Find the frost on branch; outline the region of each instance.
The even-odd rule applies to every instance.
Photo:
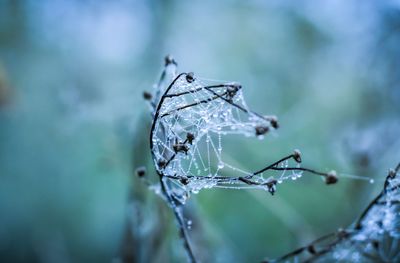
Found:
[[[353,225],[346,229],[321,237],[310,244],[294,251],[276,260],[266,260],[263,262],[400,262],[400,163],[394,170],[390,170],[386,178],[383,189],[372,201]]]
[[[296,150],[291,154],[272,164],[257,171],[247,171],[240,169],[224,160],[223,137],[230,135],[261,138],[279,127],[276,116],[265,116],[250,110],[244,99],[242,86],[235,82],[221,83],[202,79],[191,73],[176,74],[176,63],[172,58],[166,57],[166,67],[157,86],[152,94],[145,92],[144,97],[149,100],[152,107],[153,120],[150,138],[150,143],[153,161],[157,172],[173,193],[174,198],[182,204],[191,193],[197,193],[204,188],[232,188],[236,189],[249,188],[262,188],[273,194],[276,189],[276,184],[290,178],[295,179],[300,178],[304,170],[325,177],[326,184],[334,184],[337,180],[335,173],[321,173],[313,170],[300,167],[301,159],[300,151]],[[223,171],[225,176],[220,175]]]

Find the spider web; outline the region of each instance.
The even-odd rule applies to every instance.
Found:
[[[277,260],[267,260],[264,262],[400,262],[400,179],[399,177],[400,163],[395,170],[391,170],[385,181],[384,187],[380,194],[373,200],[353,226],[349,227],[344,230],[340,230],[336,233],[325,236]]]
[[[170,64],[162,76],[163,80],[156,87],[152,103],[154,108],[153,115],[153,123],[151,135],[151,150],[157,172],[170,179],[168,183],[178,196],[186,196],[190,193],[198,193],[201,189],[217,187],[238,189],[245,188],[262,188],[271,192],[275,190],[275,185],[270,182],[281,182],[289,178],[295,179],[301,176],[301,172],[292,171],[287,173],[283,172],[275,179],[272,175],[265,179],[262,173],[255,173],[251,171],[246,171],[234,166],[224,159],[223,138],[228,135],[263,138],[265,134],[277,128],[276,118],[272,116],[263,116],[250,110],[244,99],[241,84],[234,82],[220,83],[194,77],[192,73],[183,73],[176,75],[176,65]],[[283,168],[288,166],[288,160],[276,164]]]

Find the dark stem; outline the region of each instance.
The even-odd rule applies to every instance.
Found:
[[[185,105],[178,108],[172,110],[166,113],[162,114],[160,118],[162,118],[169,115],[174,112],[178,111],[192,107],[202,104],[204,104],[210,102],[219,98],[219,96],[214,96],[200,101]],[[221,95],[223,95],[227,94],[227,92],[226,92]]]
[[[284,157],[281,159],[271,164],[260,170],[253,173],[253,176],[257,175],[264,172],[265,171],[269,170],[283,162],[289,159],[293,158],[294,155],[292,153],[291,155]]]
[[[173,211],[178,224],[180,235],[183,240],[184,244],[184,247],[190,262],[195,263],[197,262],[196,258],[195,258],[190,240],[186,225],[181,211],[181,207],[179,205],[178,206],[174,200],[166,182],[164,181],[163,176],[160,176],[160,182],[163,194],[166,198],[169,204]]]
[[[216,85],[201,87],[194,89],[183,92],[171,94],[166,94],[163,96],[167,98],[178,97],[184,95],[196,93],[205,89],[210,88],[218,88],[227,87],[231,87],[234,85],[230,84],[218,84],[220,85]]]
[[[184,247],[187,254],[189,258],[190,262],[194,263],[197,262],[193,252],[186,226],[179,206],[177,206],[174,200],[167,184],[164,180],[165,176],[160,170],[156,169],[159,176],[160,183],[162,192],[173,211],[176,219],[178,223],[179,229],[180,234],[184,242]],[[155,154],[153,147],[153,136],[156,124],[159,119],[160,110],[163,103],[166,97],[164,97],[169,91],[180,77],[188,73],[181,73],[172,81],[165,91],[159,102],[155,111],[151,128],[150,133],[150,147],[153,160],[156,162]],[[172,160],[170,158],[169,162]]]

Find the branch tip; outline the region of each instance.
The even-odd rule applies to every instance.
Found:
[[[255,128],[255,132],[256,136],[260,136],[265,134],[269,131],[269,127],[267,126],[263,126],[259,125],[261,126],[256,126]]]
[[[331,171],[326,175],[325,179],[325,183],[328,185],[337,183],[338,179],[336,171],[333,170]]]
[[[302,161],[301,157],[301,153],[300,150],[296,149],[295,149],[293,153],[293,158],[297,163],[301,163]]]
[[[146,168],[142,166],[140,167],[138,167],[135,172],[138,177],[144,177],[146,174]]]
[[[391,180],[392,179],[395,178],[396,174],[396,171],[393,169],[389,169],[388,176]]]
[[[278,129],[279,127],[278,119],[277,116],[273,115],[269,116],[268,116],[265,118],[269,121],[271,125],[274,129]]]
[[[177,63],[171,55],[167,55],[165,58],[165,66],[167,66],[171,64],[177,65]]]
[[[143,94],[143,98],[146,100],[151,100],[152,98],[152,94],[150,92],[146,91],[144,91]]]
[[[193,72],[189,72],[191,73],[186,74],[186,80],[188,83],[192,83],[195,79],[194,77],[194,73]]]
[[[192,143],[195,138],[194,134],[189,132],[188,132],[186,136],[186,139],[188,143],[192,145]]]
[[[160,169],[164,169],[167,163],[166,161],[161,159],[161,160],[158,161],[157,164]]]

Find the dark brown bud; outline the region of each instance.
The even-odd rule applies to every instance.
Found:
[[[187,154],[187,153],[189,149],[189,148],[186,144],[182,143],[176,143],[173,145],[173,149],[175,153],[181,152]]]
[[[394,169],[390,169],[388,175],[388,177],[392,179],[395,178],[396,175],[396,171]]]
[[[236,94],[237,92],[241,87],[242,86],[238,84],[235,84],[228,86],[226,91],[227,93],[227,97],[228,99],[232,99]]]
[[[265,184],[267,187],[268,188],[268,192],[272,195],[274,195],[275,191],[276,193],[276,188],[277,180],[273,179],[272,179]]]
[[[166,165],[166,161],[164,160],[159,160],[157,164],[160,169],[166,168],[165,167]]]
[[[152,98],[152,94],[146,91],[144,91],[143,94],[143,98],[146,100],[151,100]]]
[[[301,152],[297,149],[295,149],[293,154],[293,158],[297,163],[301,163],[302,161],[301,156]]]
[[[146,175],[146,168],[144,167],[138,167],[135,172],[137,173],[135,174],[139,177],[142,177]]]
[[[177,65],[176,61],[175,61],[171,55],[167,55],[165,58],[165,66],[168,66],[169,64],[173,64]]]
[[[194,77],[194,73],[192,72],[188,73],[186,76],[186,80],[188,83],[192,83],[195,79]]]
[[[195,138],[195,136],[191,133],[187,133],[187,134],[186,138],[189,144],[193,144],[192,143]]]
[[[276,116],[270,116],[270,119],[269,120],[271,125],[274,129],[278,129],[279,127],[278,120]]]
[[[183,185],[187,185],[189,183],[189,179],[185,177],[184,177],[180,179],[180,181]]]
[[[327,185],[334,184],[338,181],[337,175],[335,171],[330,171],[325,178],[325,182]]]
[[[263,135],[267,133],[269,131],[269,127],[267,126],[256,126],[255,128],[255,132],[257,136]]]

